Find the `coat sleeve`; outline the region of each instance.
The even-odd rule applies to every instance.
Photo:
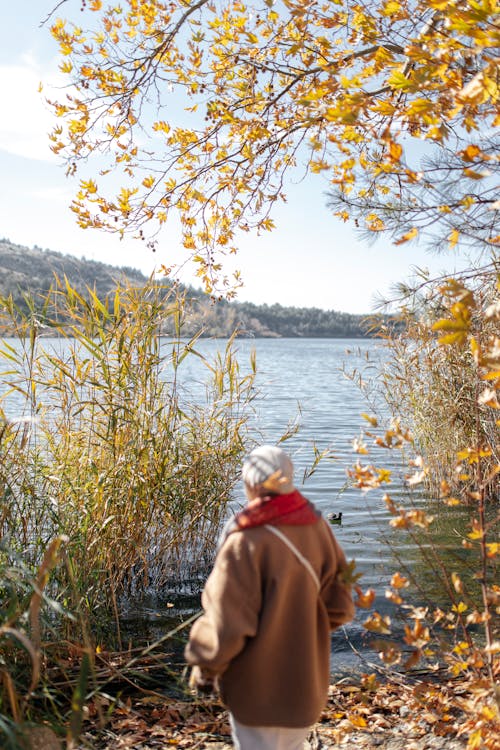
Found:
[[[256,635],[261,605],[261,577],[257,562],[244,533],[236,532],[229,535],[217,555],[214,567],[207,581],[202,594],[203,615],[192,626],[188,643],[185,650],[185,658],[189,664],[200,666],[205,674],[220,675],[225,671],[230,662],[243,648],[247,640]]]
[[[329,530],[332,537],[335,556],[335,564],[333,569],[322,585],[321,596],[327,610],[331,629],[334,630],[346,623],[351,621],[354,617],[355,609],[352,597],[352,587],[342,582],[341,575],[347,566],[346,558],[339,544],[330,529]]]

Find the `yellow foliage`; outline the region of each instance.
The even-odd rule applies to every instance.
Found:
[[[415,19],[401,0],[380,0],[366,7],[336,0],[333,8],[320,4],[265,5],[264,11],[256,2],[187,5],[127,0],[120,6],[107,6],[100,0],[88,0],[92,26],[88,41],[78,25],[58,19],[50,27],[64,58],[60,69],[70,76],[68,95],[53,104],[65,127],[52,148],[74,164],[98,153],[104,170],[125,170],[127,190],[138,190],[133,213],[128,195],[116,201],[103,180],[96,197],[109,207],[102,226],[115,232],[155,230],[174,209],[184,218],[195,217],[192,236],[207,250],[237,242],[235,232],[274,228],[269,213],[283,193],[286,172],[299,161],[301,144],[310,144],[309,171],[326,176],[355,202],[373,197],[366,192],[373,184],[389,206],[402,190],[427,190],[433,179],[429,171],[403,167],[404,149],[408,136],[433,140],[462,160],[464,177],[480,184],[486,174],[484,164],[490,157],[481,139],[497,119],[498,83],[493,50],[497,44],[494,23],[497,10],[492,1],[460,7],[440,0],[424,0]],[[455,206],[450,200],[449,246],[458,246],[463,209],[483,206],[464,189]],[[396,231],[375,205],[365,225],[372,231]],[[222,232],[205,220],[215,204],[230,222]],[[398,246],[418,237],[421,223],[417,212],[410,229],[395,241]],[[72,206],[84,225],[89,221],[88,195]],[[463,342],[462,328],[445,332],[443,343]],[[354,214],[348,200],[342,210],[343,220]],[[178,110],[191,120],[188,128],[179,119]],[[439,14],[439,24],[426,23],[433,14]],[[465,142],[464,133],[473,131],[473,143]],[[205,276],[216,281],[212,271]]]
[[[418,228],[414,227],[406,233],[400,238],[393,243],[396,245],[400,245],[405,243],[417,237],[419,233]]]

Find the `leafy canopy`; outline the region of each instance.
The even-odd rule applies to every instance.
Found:
[[[220,254],[235,252],[238,231],[271,230],[273,204],[285,198],[285,175],[299,164],[307,172],[321,173],[355,203],[373,195],[401,197],[403,189],[433,181],[415,166],[412,154],[416,140],[437,144],[455,155],[455,174],[476,184],[489,175],[498,157],[482,145],[483,134],[498,125],[498,0],[318,0],[125,0],[120,4],[86,0],[81,17],[82,27],[58,18],[50,28],[62,52],[61,68],[70,82],[65,99],[52,103],[62,122],[51,135],[53,151],[66,157],[70,174],[91,156],[98,156],[99,177],[82,179],[72,207],[82,227],[96,227],[151,239],[175,210],[180,218],[183,244],[199,264],[199,273],[209,290],[221,271]],[[442,214],[475,210],[477,191],[466,190]],[[373,210],[364,218],[370,231],[385,230],[384,217]],[[403,243],[419,235],[416,223],[398,240]],[[499,240],[488,228],[484,240],[495,245]],[[346,220],[351,213],[348,200],[339,214]],[[459,235],[453,233],[448,242],[455,245]]]

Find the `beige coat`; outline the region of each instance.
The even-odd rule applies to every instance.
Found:
[[[330,631],[351,620],[354,612],[350,588],[338,581],[338,573],[346,564],[344,555],[325,520],[321,518],[315,525],[277,527],[311,564],[320,582],[319,594],[313,577],[284,542],[263,526],[231,532],[220,549],[202,595],[203,614],[193,625],[185,653],[187,662],[220,677],[221,695],[238,722],[251,726],[307,727],[317,721],[326,701],[329,682]]]

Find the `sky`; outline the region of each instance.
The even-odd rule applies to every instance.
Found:
[[[0,237],[30,248],[34,246],[116,265],[133,266],[149,276],[160,264],[169,265],[183,257],[178,234],[173,229],[162,237],[154,254],[141,242],[130,239],[122,240],[99,230],[83,230],[78,227],[69,206],[78,186],[76,181],[66,177],[65,168],[49,148],[48,133],[55,122],[43,98],[51,95],[61,79],[57,46],[50,34],[48,24],[40,25],[59,0],[21,0],[21,6],[2,0],[0,33],[0,169],[2,174],[0,199]],[[388,296],[393,283],[409,278],[415,267],[428,268],[433,275],[454,270],[454,262],[429,254],[413,245],[393,246],[388,239],[370,245],[362,241],[351,226],[333,217],[326,207],[325,184],[318,176],[312,175],[287,185],[288,200],[273,216],[277,227],[272,233],[245,235],[233,266],[241,269],[244,285],[238,292],[238,299],[250,302],[324,308],[363,314],[373,311],[378,296]],[[79,0],[69,0],[61,3],[53,18],[66,15],[78,16]],[[184,283],[197,283],[188,263],[179,277]]]

